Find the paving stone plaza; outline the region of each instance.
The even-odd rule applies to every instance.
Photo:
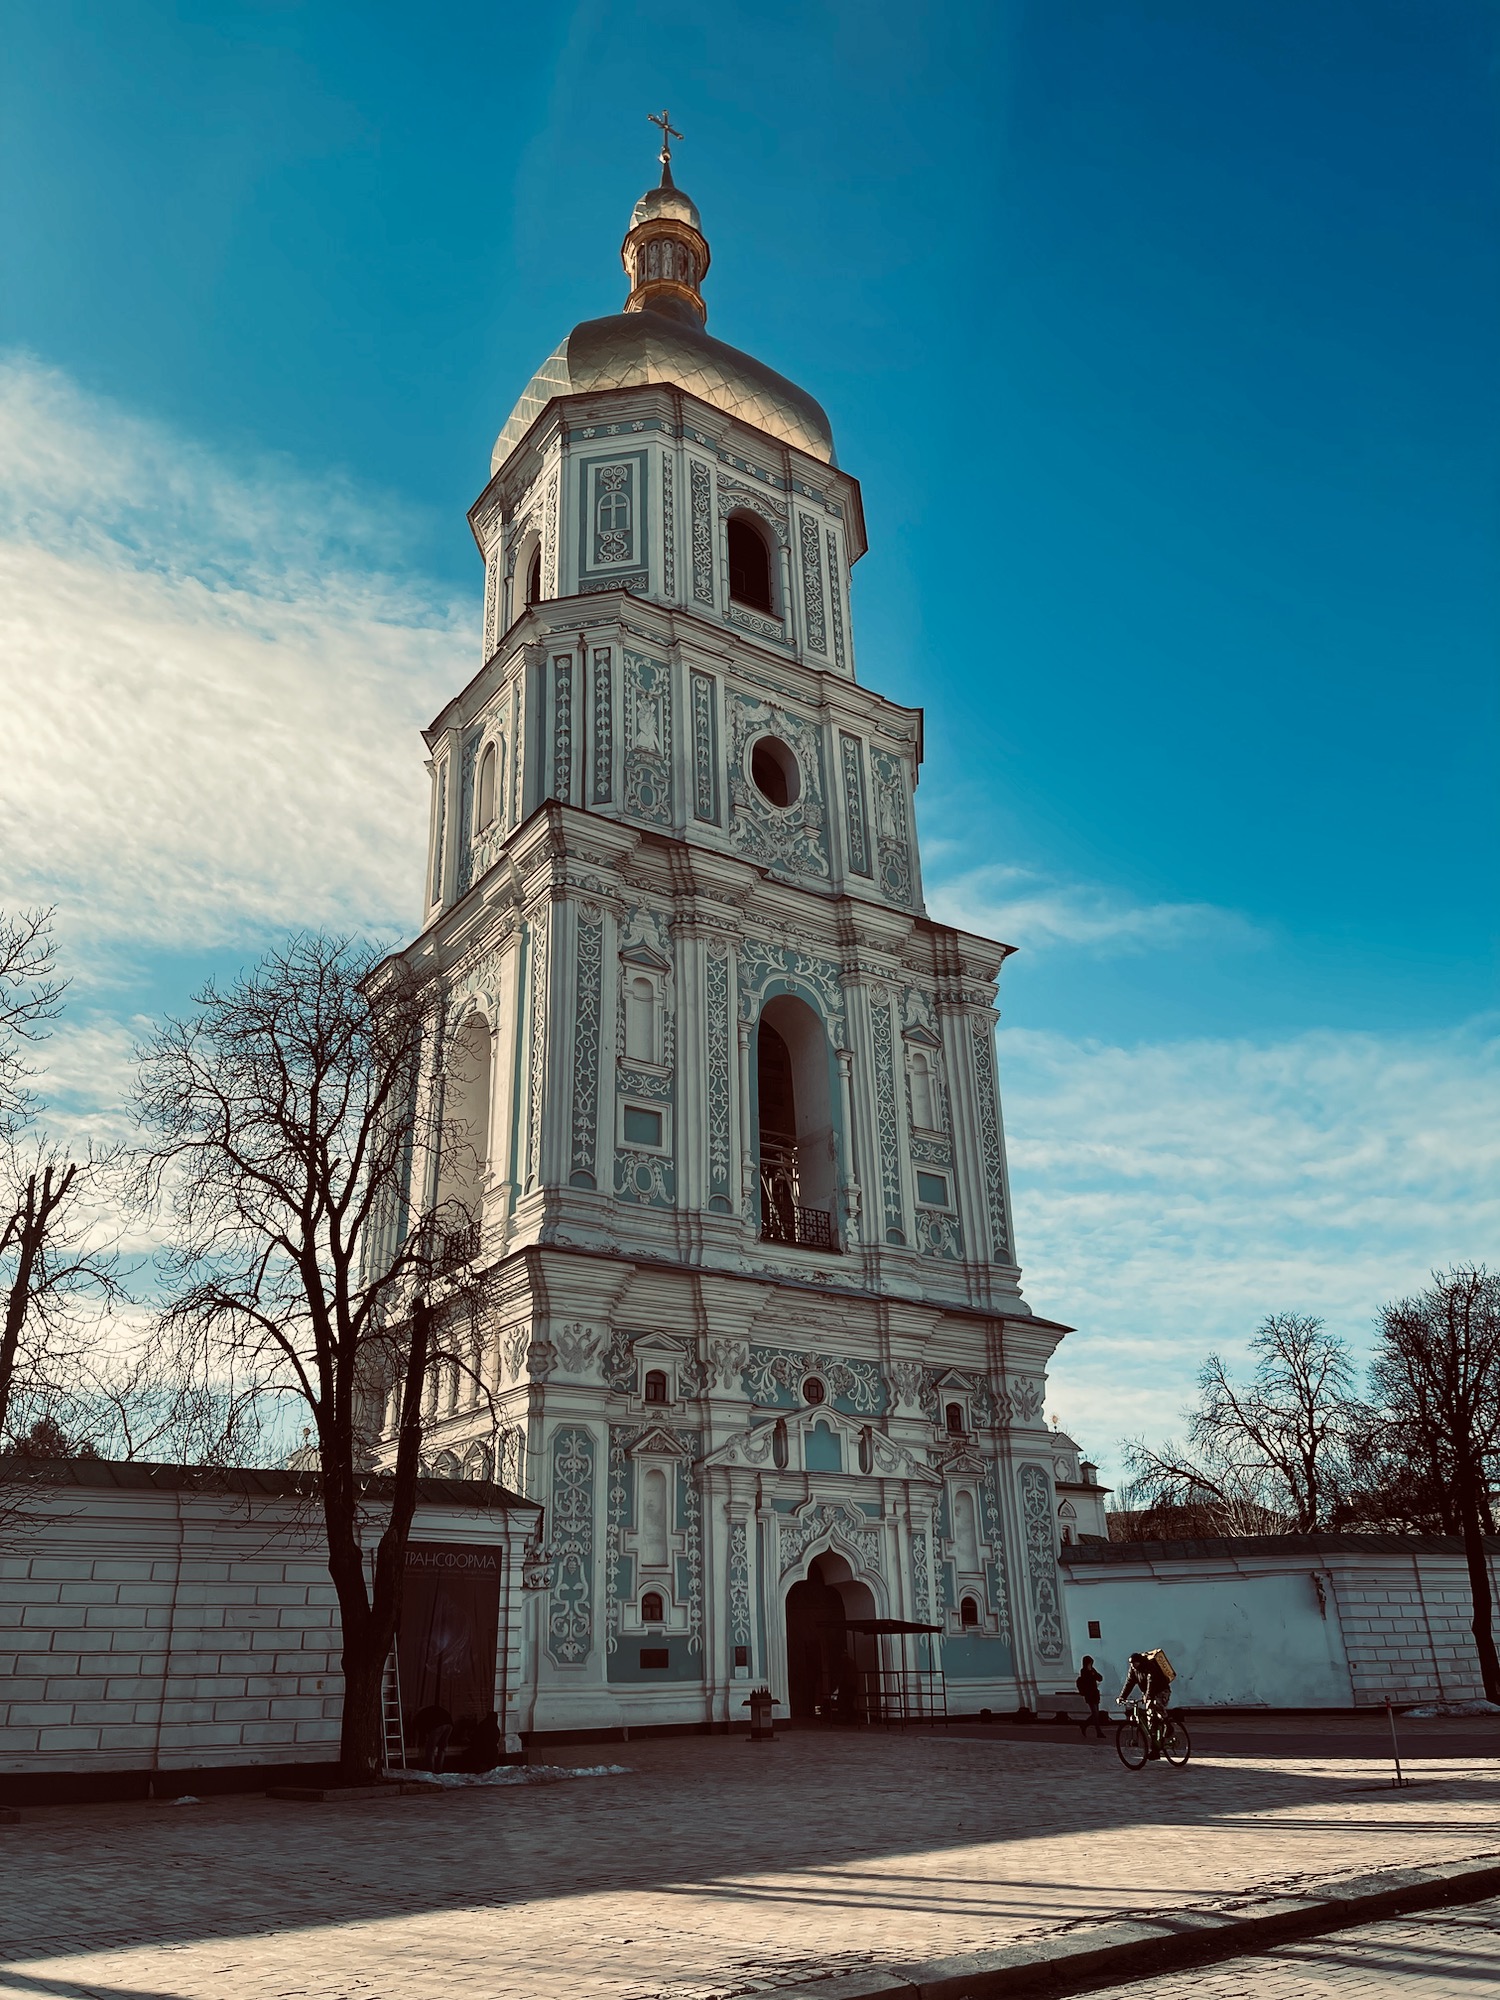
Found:
[[[1117,1916],[1233,1899],[1270,1887],[1296,1891],[1369,1870],[1472,1859],[1499,1847],[1500,1778],[1491,1760],[1444,1754],[1460,1733],[1437,1724],[1424,1732],[1415,1786],[1397,1793],[1377,1756],[1199,1756],[1184,1770],[1125,1771],[1111,1746],[962,1734],[793,1733],[766,1747],[735,1737],[657,1739],[567,1752],[572,1765],[614,1759],[625,1773],[543,1786],[303,1806],[260,1797],[39,1809],[0,1829],[2,1995],[121,2000],[439,2000],[439,1996],[699,2000],[826,1983],[882,1963],[954,1956]],[[1339,1992],[1408,1991],[1367,1977],[1377,1943],[1313,1940],[1255,1962],[1256,1994]],[[1410,1992],[1458,1992],[1432,1954],[1459,1954],[1467,1966],[1496,1943],[1493,1913],[1445,1910],[1390,1926],[1392,1963],[1430,1968]],[[1250,1990],[1224,1965],[1134,1986],[1131,1991],[1221,1996]]]

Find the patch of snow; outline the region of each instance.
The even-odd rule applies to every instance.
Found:
[[[1416,1718],[1426,1718],[1452,1716],[1470,1716],[1500,1714],[1500,1704],[1481,1699],[1463,1702],[1427,1704],[1403,1710],[1404,1715]]]
[[[632,1768],[614,1764],[586,1767],[573,1767],[550,1765],[524,1766],[502,1766],[486,1773],[437,1773],[389,1769],[383,1774],[389,1779],[426,1784],[446,1788],[501,1787],[505,1786],[551,1784],[579,1778],[626,1774]]]

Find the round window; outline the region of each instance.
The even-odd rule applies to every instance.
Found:
[[[809,1404],[822,1404],[826,1397],[826,1388],[822,1380],[815,1376],[808,1376],[802,1386],[803,1399]]]
[[[785,809],[794,804],[800,795],[801,785],[800,769],[795,755],[788,745],[775,737],[767,736],[756,741],[751,756],[751,777],[756,787],[767,801],[775,807]]]

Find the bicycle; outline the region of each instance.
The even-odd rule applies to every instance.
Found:
[[[1116,1737],[1117,1754],[1128,1769],[1138,1770],[1144,1767],[1154,1749],[1172,1765],[1180,1767],[1187,1763],[1191,1754],[1191,1741],[1186,1725],[1176,1715],[1141,1701],[1129,1703],[1126,1717],[1118,1726]]]

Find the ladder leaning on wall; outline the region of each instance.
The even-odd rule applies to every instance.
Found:
[[[393,1644],[384,1669],[382,1691],[385,1757],[386,1768],[405,1770],[407,1765],[398,1652]]]

